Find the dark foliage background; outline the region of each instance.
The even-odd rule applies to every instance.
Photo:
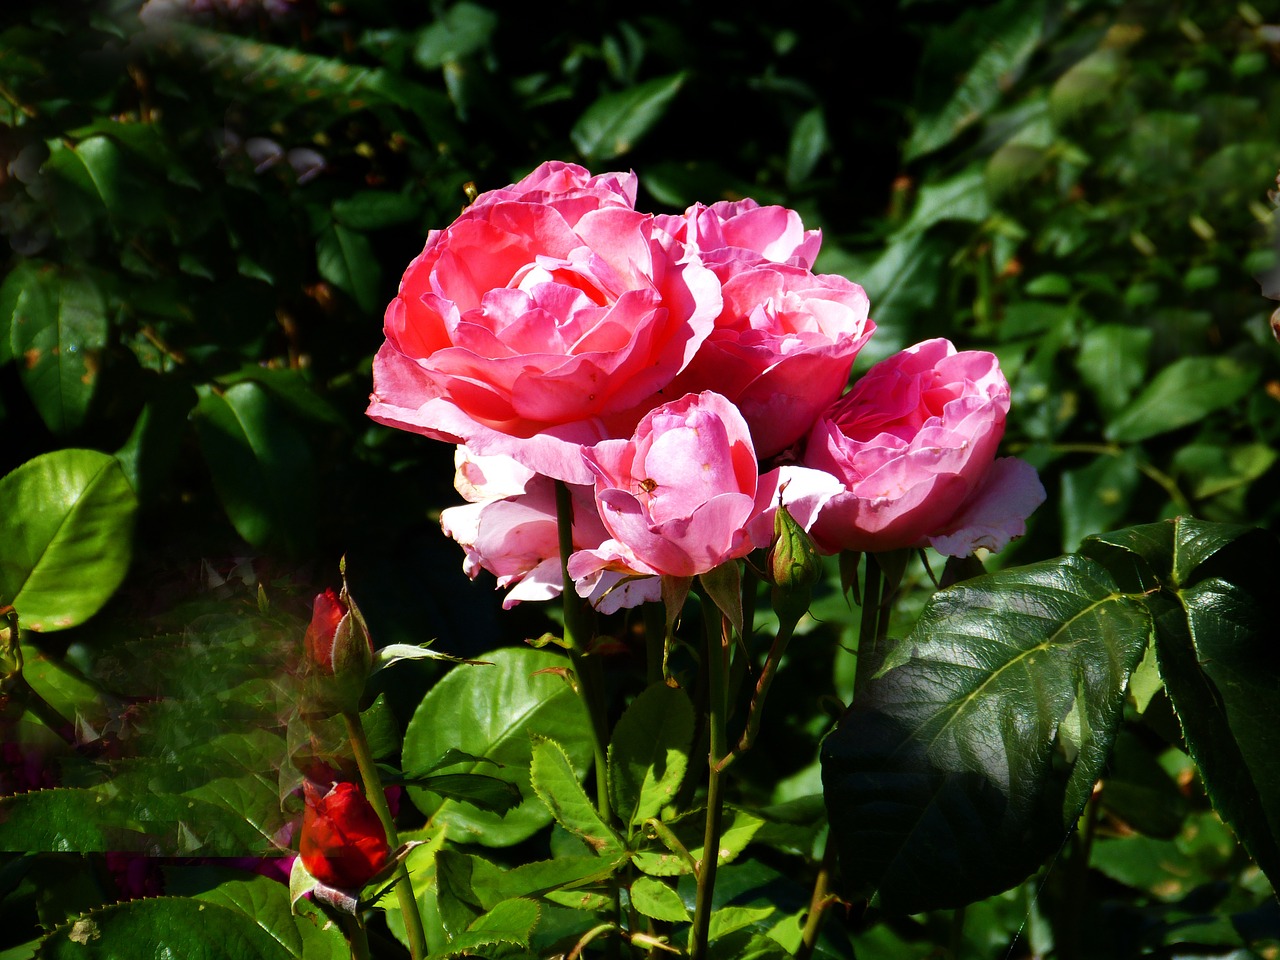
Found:
[[[762,7],[670,1],[620,13],[616,4],[396,3],[386,0],[102,0],[6,5],[0,18],[0,226],[7,240],[0,317],[0,476],[48,452],[80,447],[114,455],[138,500],[115,599],[88,622],[33,638],[47,655],[92,673],[131,625],[168,609],[246,556],[287,601],[331,582],[340,555],[379,643],[437,641],[438,648],[465,655],[542,633],[544,610],[500,615],[491,581],[468,582],[435,519],[453,501],[451,449],[363,419],[382,310],[429,229],[445,226],[466,202],[465,187],[499,188],[551,157],[640,174],[642,208],[669,210],[743,196],[794,207],[825,235],[821,269],[865,285],[879,330],[857,367],[933,335],[998,353],[1015,393],[1005,448],[1035,462],[1050,496],[1024,539],[993,564],[1033,561],[1075,548],[1087,534],[1181,514],[1275,529],[1280,499],[1280,355],[1268,320],[1279,292],[1273,224],[1280,153],[1280,8],[1274,3],[1059,0],[836,2]],[[833,628],[820,656],[783,672],[778,699],[842,692]],[[1145,905],[1170,894],[1132,858],[1115,854],[1104,883],[1128,886]],[[1197,881],[1249,883],[1245,864],[1191,852]],[[804,770],[764,750],[756,774],[763,795]],[[431,668],[388,694],[411,710]],[[779,738],[818,738],[820,721],[780,729]],[[22,521],[12,503],[0,524],[9,533]],[[832,592],[825,612],[836,623],[843,602]]]

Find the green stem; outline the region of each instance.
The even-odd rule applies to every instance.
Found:
[[[334,911],[338,915],[340,924],[350,949],[351,960],[370,960],[371,957],[366,929],[360,917]]]
[[[400,844],[392,815],[386,800],[380,775],[377,769],[359,713],[355,711],[344,711],[342,715],[355,758],[363,783],[366,797],[383,825],[391,849],[396,849]],[[427,954],[425,933],[407,868],[401,862],[396,871],[396,890],[405,925],[412,960],[422,960]]]
[[[964,930],[966,915],[965,907],[953,908],[949,933],[949,955],[952,960],[960,960],[963,954]]]
[[[599,659],[590,655],[583,639],[589,635],[582,606],[567,568],[569,558],[574,550],[572,536],[573,511],[571,491],[565,482],[557,480],[555,484],[558,536],[562,574],[562,598],[564,621],[564,638],[577,680],[575,687],[587,716],[592,735],[598,813],[607,824],[612,821],[607,781],[607,762],[606,745],[608,740],[603,673]]]
[[[690,957],[694,960],[702,960],[707,956],[708,939],[722,828],[721,763],[727,752],[725,729],[728,709],[726,656],[731,648],[731,626],[727,618],[721,615],[718,632],[713,614],[717,607],[704,596],[703,610],[706,627],[706,647],[705,666],[708,686],[709,744],[708,765],[709,771],[706,818],[702,858],[697,875],[697,887]]]
[[[735,749],[720,761],[719,768],[721,772],[739,755],[750,749],[754,742],[762,722],[764,704],[782,658],[786,650],[798,621],[788,623],[780,622],[778,630],[759,678],[750,705],[745,728]]]
[[[878,563],[873,555],[868,554],[863,557],[864,567],[864,579],[855,675],[855,694],[862,689],[870,678],[879,630],[878,620],[881,609],[881,571]]]
[[[829,827],[823,857],[815,882],[810,904],[802,932],[801,942],[794,955],[795,960],[808,960],[812,955],[816,947],[825,910],[835,899],[830,892],[832,874],[834,870],[836,854]]]
[[[664,661],[667,637],[665,612],[661,603],[652,602],[641,605],[645,631],[647,680],[649,685],[663,682],[665,678]]]

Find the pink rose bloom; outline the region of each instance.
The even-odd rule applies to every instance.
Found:
[[[861,286],[835,275],[815,275],[802,266],[735,260],[710,265],[723,282],[724,308],[711,335],[671,389],[676,393],[712,388],[735,404],[748,422],[757,455],[762,459],[774,456],[806,436],[817,418],[844,392],[856,355],[876,328],[868,316],[869,301]]]
[[[644,575],[695,576],[768,544],[772,534],[772,501],[777,489],[778,470],[763,478],[757,475],[757,462],[748,427],[738,410],[720,395],[704,391],[658,407],[642,418],[631,440],[605,440],[584,454],[596,476],[595,495],[601,519],[612,538],[594,550],[577,552],[570,558],[569,573],[580,581],[601,568]]]
[[[695,353],[721,311],[719,281],[684,245],[654,226],[654,217],[634,211],[635,175],[614,173],[593,177],[581,167],[551,161],[515,185],[480,196],[447,230],[430,232],[423,252],[409,265],[383,320],[386,339],[374,362],[374,390],[367,414],[378,422],[467,446],[479,454],[507,454],[537,473],[575,483],[593,482],[579,450],[604,438],[626,436]]]
[[[464,548],[464,572],[474,580],[483,568],[496,576],[498,588],[511,588],[502,603],[507,610],[524,601],[550,600],[560,595],[563,585],[559,547],[554,481],[544,476],[522,476],[524,468],[510,459],[501,456],[475,457],[462,448],[458,456],[459,469],[454,485],[473,502],[441,511],[441,529]],[[575,549],[596,547],[608,536],[598,517],[591,487],[582,485],[570,485],[573,502],[573,538]],[[476,484],[482,469],[490,481]]]
[[[782,206],[762,207],[750,198],[738,201],[720,201],[708,207],[699,203],[692,206],[681,217],[659,217],[660,224],[673,235],[698,251],[705,261],[721,263],[734,259],[794,264],[811,270],[821,245],[821,231],[806,231],[798,213]]]
[[[845,491],[827,500],[810,532],[822,551],[842,550],[879,551],[930,544],[944,554],[964,557],[980,547],[996,552],[1025,531],[1025,519],[1046,497],[1034,468],[1019,459],[994,459],[1009,407],[1009,389],[994,355],[979,351],[957,352],[949,341],[937,339],[920,343],[873,366],[812,428],[803,461],[842,480]]]

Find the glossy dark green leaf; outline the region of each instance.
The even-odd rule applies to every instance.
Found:
[[[1258,370],[1228,356],[1191,356],[1180,358],[1159,372],[1132,402],[1110,422],[1105,432],[1108,439],[1124,442],[1138,441],[1194,423],[1210,413],[1232,405],[1249,393],[1257,379]]]
[[[128,569],[132,554],[132,528],[138,501],[118,462],[109,455],[90,450],[67,448],[36,457],[0,479],[0,540],[5,544],[0,554],[0,597],[18,610],[24,628],[51,631],[78,625],[96,613],[117,589]]]
[[[193,416],[200,444],[221,501],[236,531],[248,542],[256,546],[277,545],[299,550],[313,539],[318,518],[316,512],[315,466],[307,443],[284,415],[279,402],[258,383],[243,381],[220,393],[204,385],[198,389],[200,398]]]
[[[363,312],[374,312],[377,307],[380,273],[379,264],[369,240],[365,235],[338,224],[334,224],[322,232],[317,242],[317,266],[321,276],[352,297]]]
[[[575,147],[590,162],[609,160],[627,153],[662,117],[670,103],[683,85],[685,74],[681,72],[652,80],[599,98],[585,111],[572,128],[570,135]]]
[[[883,670],[870,682],[822,748],[823,781],[829,816],[845,875],[854,888],[876,896],[887,911],[908,913],[967,903],[1001,891],[1024,879],[1058,848],[1073,826],[1104,766],[1122,711],[1127,683],[1146,646],[1151,622],[1140,598],[1122,592],[1104,567],[1081,556],[1071,556],[981,576],[933,595],[912,632],[891,653]]]
[[[436,823],[448,823],[451,837],[492,846],[506,846],[523,840],[551,821],[551,812],[534,794],[529,778],[534,736],[548,737],[564,745],[576,772],[584,772],[591,756],[589,722],[578,698],[564,678],[551,672],[568,667],[567,660],[545,650],[506,648],[487,655],[494,665],[458,665],[431,689],[422,700],[405,730],[402,765],[408,778],[439,760],[450,748],[497,763],[465,762],[448,771],[497,776],[517,786],[525,800],[502,817],[412,786],[407,790],[413,803]]]
[[[7,353],[18,361],[20,380],[44,422],[53,433],[62,435],[82,426],[97,387],[102,351],[106,343],[108,326],[105,299],[95,282],[84,273],[50,266],[27,263],[7,278],[0,300],[9,311]]]
[[[693,707],[684,691],[659,682],[644,690],[625,711],[615,727],[608,751],[608,770],[611,801],[618,818],[632,830],[646,819],[658,815],[662,807],[672,802],[688,767],[688,753],[694,730]]]
[[[1262,530],[1184,518],[1131,528],[1088,540],[1084,548],[1110,563],[1120,550],[1139,558],[1146,569],[1137,574],[1154,578],[1160,589],[1148,595],[1156,630],[1156,653],[1162,679],[1181,725],[1189,752],[1198,766],[1213,804],[1273,884],[1280,879],[1280,726],[1275,721],[1275,691],[1280,688],[1280,650],[1274,642],[1274,613],[1268,600],[1275,592],[1271,572],[1278,545],[1274,537]]]
[[[94,911],[50,933],[43,942],[37,957],[42,960],[133,960],[139,957],[181,956],[186,960],[289,960],[291,953],[252,919],[239,911],[216,904],[188,898],[160,897],[135,900]]]
[[[906,145],[904,159],[908,161],[944,146],[966,128],[983,117],[998,101],[1002,90],[1021,70],[1041,41],[1045,11],[1043,3],[1006,3],[1002,4],[1008,16],[985,18],[983,25],[989,25],[992,32],[977,58],[968,68],[951,96],[938,110],[918,120]]]

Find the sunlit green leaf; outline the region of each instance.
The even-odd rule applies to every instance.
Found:
[[[618,92],[604,95],[590,106],[577,121],[570,134],[576,148],[589,161],[609,160],[627,153],[662,117],[683,84],[686,75],[682,72],[659,78]]]
[[[662,807],[672,802],[687,769],[687,756],[694,729],[694,716],[692,706],[684,692],[661,683],[651,686],[639,695],[617,722],[608,751],[611,802],[621,820],[631,828],[658,814]]]
[[[1105,433],[1109,439],[1125,442],[1141,440],[1188,425],[1215,411],[1231,405],[1246,395],[1256,382],[1258,371],[1230,357],[1197,357],[1180,358],[1158,373],[1137,398],[1108,425]]]
[[[589,722],[576,695],[562,677],[546,672],[566,667],[568,661],[547,651],[507,648],[488,654],[493,666],[457,666],[425,695],[405,730],[402,764],[408,778],[437,761],[450,747],[500,764],[465,762],[452,771],[497,776],[515,785],[525,799],[518,807],[501,816],[437,796],[410,785],[408,792],[415,805],[437,823],[449,823],[452,837],[492,846],[504,846],[521,841],[552,820],[549,809],[535,796],[529,779],[534,735],[550,738],[564,745],[576,772],[584,771],[591,755]]]
[[[0,554],[0,597],[18,610],[24,628],[49,631],[81,624],[100,609],[124,579],[132,556],[132,528],[138,500],[116,459],[96,451],[67,448],[36,457],[0,479],[0,540],[5,544]]]

